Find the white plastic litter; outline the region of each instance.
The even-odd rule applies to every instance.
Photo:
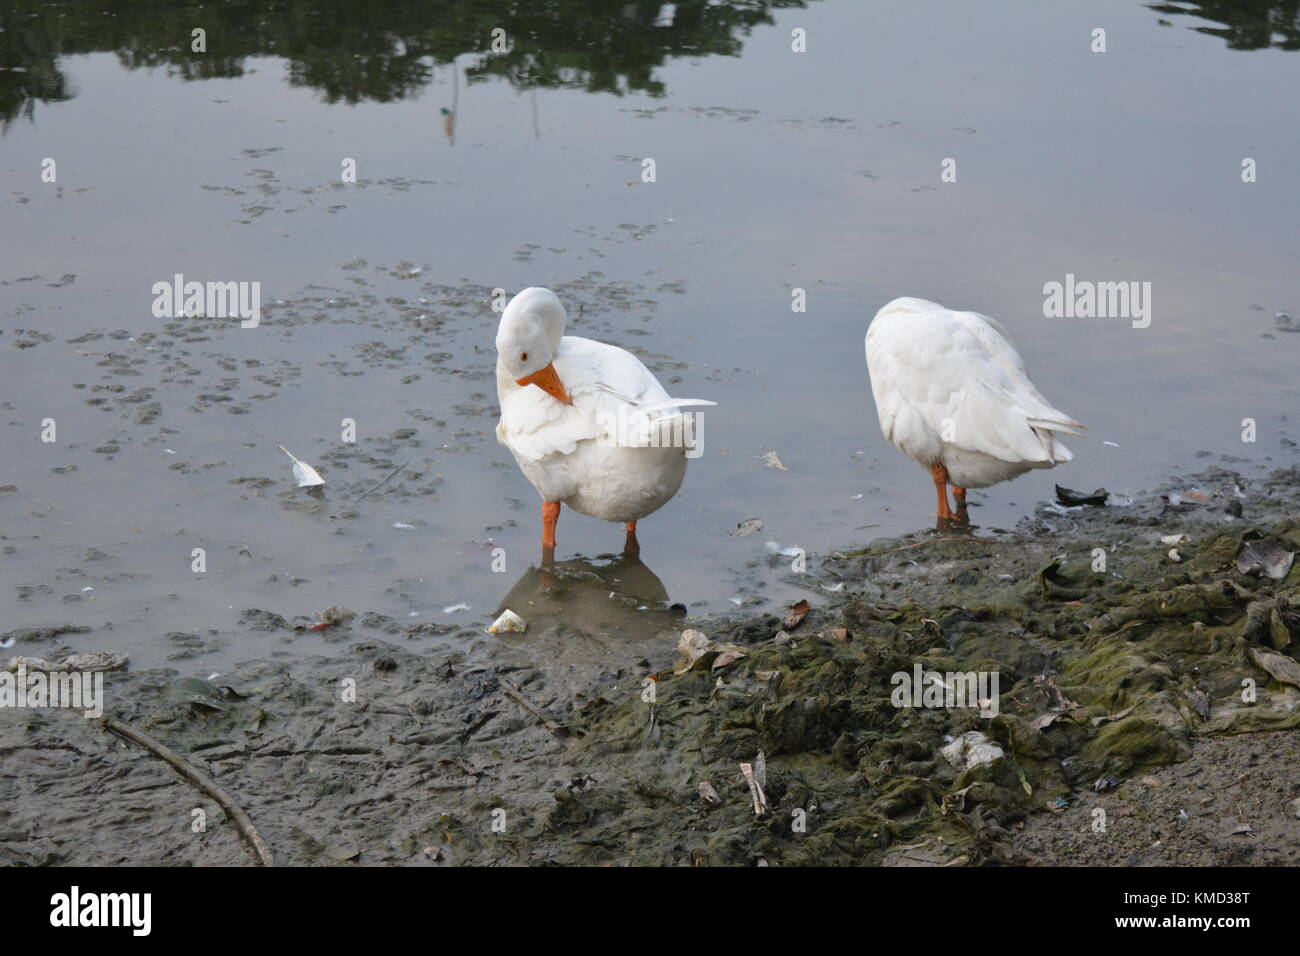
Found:
[[[521,633],[525,631],[528,623],[520,616],[507,608],[486,630],[489,634],[508,633]]]
[[[994,762],[1004,756],[1004,752],[999,745],[990,741],[981,731],[969,731],[949,744],[940,749],[940,754],[956,769],[963,770]]]
[[[796,557],[801,553],[799,548],[789,547],[782,549],[779,543],[775,541],[769,540],[765,546],[766,551],[770,554],[791,557]]]

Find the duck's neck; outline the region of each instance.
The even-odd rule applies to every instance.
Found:
[[[545,333],[553,355],[557,355],[559,350],[564,333],[566,322],[565,312],[561,309],[547,312],[543,315],[543,322]]]
[[[508,395],[512,394],[521,388],[512,377],[506,368],[499,356],[496,365],[496,372],[497,386],[499,399],[503,400]]]

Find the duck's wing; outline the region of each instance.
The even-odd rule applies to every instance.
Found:
[[[696,399],[680,399],[671,397],[647,367],[633,354],[619,347],[576,336],[565,336],[555,360],[556,370],[574,402],[574,408],[588,416],[600,433],[598,437],[622,444],[637,445],[651,443],[652,437],[659,432],[659,444],[676,427],[680,433],[680,408],[687,406],[715,405],[711,401]]]
[[[566,455],[573,452],[578,442],[598,437],[599,433],[593,420],[570,405],[563,404],[541,389],[529,386],[513,390],[501,400],[501,418],[496,430],[498,441],[507,446],[522,463],[532,463],[552,455]]]
[[[1059,462],[1071,460],[1072,454],[1053,437],[1056,432],[1075,434],[1079,424],[1049,403],[1029,379],[1023,360],[994,319],[972,312],[954,312],[925,299],[896,299],[879,312],[867,334],[867,356],[875,397],[886,437],[903,447],[945,443],[1006,461]]]
[[[642,362],[624,349],[580,337],[565,336],[552,363],[573,404],[565,405],[538,388],[524,388],[514,392],[503,401],[501,423],[497,430],[498,438],[524,460],[534,461],[553,454],[571,454],[579,441],[593,438],[611,443],[646,444],[655,430],[671,429],[682,405],[714,405],[704,400],[672,398]]]

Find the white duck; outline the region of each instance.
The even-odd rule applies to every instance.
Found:
[[[966,489],[986,487],[1036,468],[1049,468],[1072,459],[1072,453],[1056,439],[1056,433],[1080,434],[1072,429],[1084,427],[1050,404],[1030,380],[1023,361],[996,320],[974,312],[956,312],[924,299],[904,297],[889,302],[877,313],[866,334],[865,348],[872,389],[883,433],[888,440],[930,472],[937,491],[939,527],[954,519],[966,523]],[[957,508],[955,516],[948,508],[946,485],[951,483]]]
[[[547,288],[529,287],[513,297],[502,316],[496,336],[498,356],[496,370],[501,419],[496,429],[497,439],[511,451],[522,470],[542,497],[543,549],[553,551],[561,502],[582,514],[626,524],[628,550],[636,551],[636,522],[660,508],[676,494],[683,480],[689,455],[701,438],[693,416],[683,414],[678,406],[716,404],[705,400],[672,399],[642,362],[624,349],[580,337],[563,335],[567,313],[557,296]]]

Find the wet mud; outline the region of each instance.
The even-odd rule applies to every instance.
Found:
[[[1277,580],[1249,556],[1300,551],[1300,468],[1245,474],[1218,468],[1103,508],[1042,505],[1016,529],[918,534],[824,555],[808,614],[688,614],[639,561],[616,556],[528,570],[503,601],[531,622],[525,634],[479,635],[455,648],[412,645],[413,624],[367,610],[321,633],[339,645],[335,655],[241,663],[209,684],[174,669],[108,671],[108,713],[179,751],[227,790],[249,814],[281,863],[324,865],[962,865],[1291,864],[1300,861],[1300,685],[1300,569]],[[0,853],[9,864],[252,864],[251,852],[224,813],[156,757],[105,732],[94,719],[52,710],[7,713],[0,729],[6,768],[0,812]],[[997,705],[897,707],[894,675],[914,673],[997,673]],[[3,634],[11,653],[54,661],[95,643],[82,629],[48,626]],[[295,622],[249,608],[241,626],[293,630]],[[946,750],[977,732],[991,762]],[[696,649],[680,659],[676,647],[687,629]],[[641,616],[601,613],[614,604],[642,610]],[[194,832],[195,809],[207,814],[203,832]]]

